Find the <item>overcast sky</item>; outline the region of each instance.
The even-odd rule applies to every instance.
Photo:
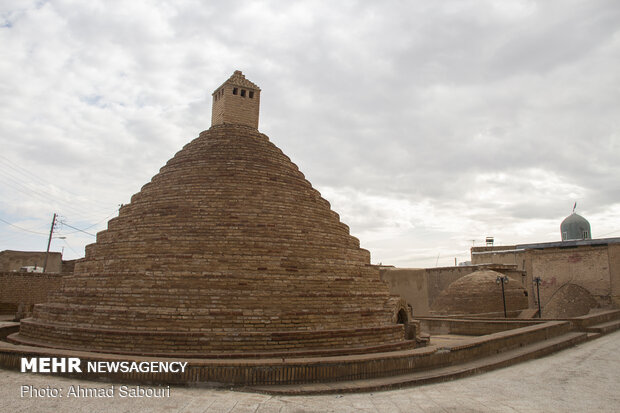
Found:
[[[590,220],[593,237],[620,237],[620,4],[617,0],[497,1],[191,1],[48,1],[2,0],[0,8],[0,249],[45,250],[53,212],[63,217],[51,250],[63,251],[66,259],[83,257],[84,245],[93,242],[95,234],[178,150],[211,125],[211,93],[237,69],[262,88],[259,128],[295,162],[371,254],[372,262],[407,267],[445,266],[469,259],[471,244],[482,245],[486,236],[495,236],[496,245],[560,240],[559,224],[577,202],[577,212]]]

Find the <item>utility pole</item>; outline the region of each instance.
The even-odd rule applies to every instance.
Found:
[[[51,223],[50,233],[48,241],[46,253],[44,261],[43,270],[44,274],[46,271],[47,266],[49,251],[53,234],[53,231],[55,226],[57,215],[55,212],[53,215],[52,225]]]
[[[540,293],[539,288],[540,283],[541,285],[542,279],[539,277],[535,277],[533,280],[533,281],[536,285],[537,291],[538,311],[539,318],[542,318],[541,307]]]
[[[505,295],[504,284],[508,284],[508,276],[502,275],[498,275],[496,279],[496,284],[501,284],[502,290],[503,309],[505,318],[507,318],[506,301]]]

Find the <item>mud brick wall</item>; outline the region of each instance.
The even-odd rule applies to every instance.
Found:
[[[480,265],[443,267],[419,269],[381,268],[381,278],[387,282],[391,293],[396,294],[403,298],[408,304],[412,306],[415,317],[429,315],[431,307],[441,292],[447,289],[453,282],[478,270],[485,269],[491,269],[506,275],[525,286],[525,280],[522,276],[523,272],[515,269],[515,265],[489,264]]]
[[[516,265],[518,270],[525,270],[525,251],[521,249],[517,249],[513,244],[509,246],[477,247],[471,247],[471,259],[472,265],[495,264],[512,265]]]
[[[33,305],[39,303],[43,303],[47,301],[49,293],[56,291],[60,289],[62,276],[59,274],[42,273],[0,272],[0,303],[7,313],[13,308],[17,309],[21,304],[25,311]]]
[[[575,312],[581,307],[587,312],[588,302],[601,307],[620,306],[620,244],[609,242],[598,245],[585,245],[561,247],[551,247],[524,250],[511,246],[477,247],[472,248],[472,263],[477,264],[488,262],[510,264],[516,264],[518,269],[526,270],[525,286],[529,293],[529,308],[537,308],[536,288],[532,278],[539,277],[543,280],[541,287],[541,303],[543,307],[550,302],[554,308],[570,309],[572,300],[576,303]],[[570,312],[566,314],[554,314],[558,317],[576,316]]]
[[[574,248],[547,248],[540,250],[527,250],[528,274],[528,279],[532,276],[540,277],[542,281],[540,286],[541,304],[543,308],[564,289],[571,288],[576,291],[581,290],[583,295],[590,295],[600,307],[608,307],[612,305],[611,279],[609,246],[604,245],[596,246],[581,246]],[[569,295],[562,305],[570,305],[570,301],[576,298]]]
[[[612,303],[616,308],[620,308],[620,244],[609,245],[608,255],[609,253],[609,264],[611,291],[611,297]]]
[[[43,267],[45,259],[46,252],[28,251],[18,251],[6,250],[0,252],[0,271],[19,271],[22,266],[32,266]],[[48,256],[47,268],[46,272],[55,273],[61,272],[62,255],[58,252],[50,252]]]

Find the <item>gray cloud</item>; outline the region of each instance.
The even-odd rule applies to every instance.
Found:
[[[0,184],[0,218],[44,228],[54,209],[69,209],[82,225],[93,225],[139,190],[177,150],[210,126],[210,93],[237,68],[262,87],[260,128],[296,163],[373,254],[373,260],[413,266],[435,265],[437,255],[466,253],[471,241],[491,234],[507,243],[554,240],[556,227],[577,199],[580,211],[591,219],[594,234],[620,230],[620,166],[620,127],[616,118],[620,110],[620,6],[614,1],[516,1],[460,1],[432,3],[230,1],[212,4],[196,1],[163,2],[155,6],[148,2],[3,2],[0,11],[0,59],[0,142],[3,156],[28,169],[58,191],[58,201],[33,203],[28,189]],[[3,242],[0,234],[0,249],[17,247],[9,241]],[[73,241],[78,251],[86,240],[81,238]],[[0,173],[8,168],[0,158]]]

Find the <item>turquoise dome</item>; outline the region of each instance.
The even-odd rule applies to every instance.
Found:
[[[573,213],[563,220],[561,224],[561,231],[562,241],[591,239],[591,230],[589,222],[583,217],[575,213]]]

